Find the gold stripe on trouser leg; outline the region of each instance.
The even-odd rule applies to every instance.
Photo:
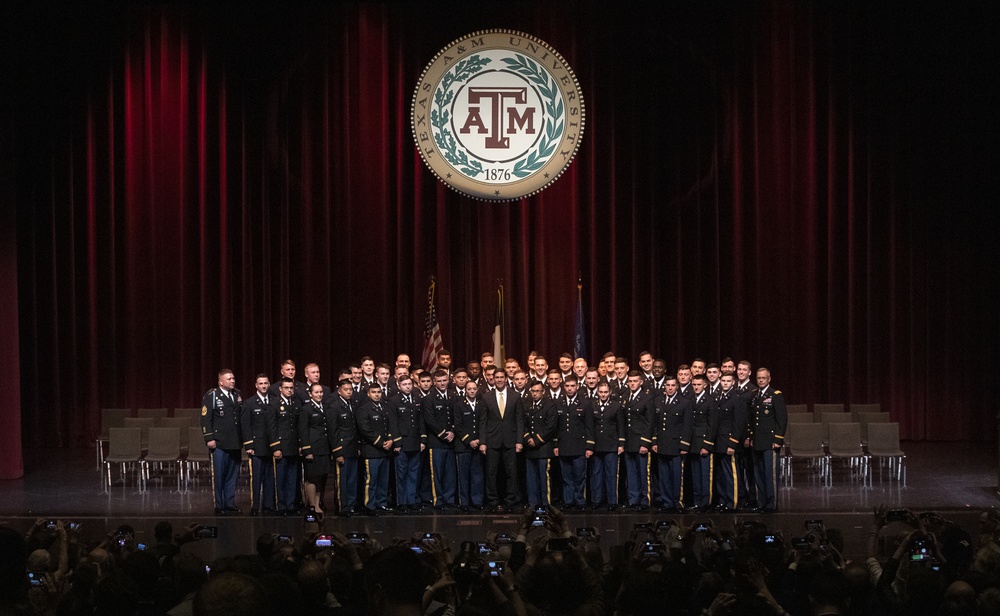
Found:
[[[709,453],[710,470],[709,471],[709,488],[708,503],[711,504],[713,499],[714,491],[714,453]]]
[[[250,497],[251,509],[255,508],[256,495],[254,494],[253,479],[253,464],[252,460],[250,456],[248,456],[248,465],[250,480]]]
[[[732,476],[733,498],[733,506],[735,509],[738,505],[738,483],[736,471],[736,464],[735,455],[729,457],[732,470]]]
[[[428,449],[429,453],[429,468],[431,477],[432,499],[432,503],[435,507],[438,504],[436,492],[436,483],[434,473],[433,453],[433,449]]]
[[[365,459],[366,478],[365,479],[365,502],[364,504],[366,508],[370,501],[370,490],[371,476],[369,460]]]
[[[272,456],[272,467],[273,475],[272,475],[275,486],[274,493],[274,509],[277,510],[279,501],[277,486],[277,473],[276,464],[277,460]]]
[[[552,501],[551,496],[551,492],[550,469],[551,459],[546,459],[546,474],[545,478],[546,484],[546,496],[548,504],[551,504]]]
[[[675,504],[679,509],[684,501],[684,470],[685,462],[683,454],[681,457],[681,462],[680,485],[679,498],[680,502]]]
[[[616,469],[614,477],[613,486],[615,497],[615,501],[616,505],[619,501],[618,496],[619,487],[620,471],[620,463],[621,459],[619,454],[616,458]],[[607,497],[610,505],[610,494],[608,494]]]
[[[338,511],[342,511],[342,501],[340,495],[340,490],[341,480],[340,482],[341,467],[339,463],[338,464],[335,457],[333,463],[334,467],[335,483],[333,489],[335,505]],[[346,458],[345,459],[345,465],[346,463]]]
[[[210,450],[210,473],[212,487],[213,499],[214,501],[216,497],[215,484],[214,459],[214,451]],[[216,503],[216,507],[219,507],[218,503]]]
[[[649,504],[652,505],[651,477],[651,465],[652,457],[649,452],[646,454],[647,460],[647,488],[646,497]]]
[[[776,471],[777,465],[776,466],[777,458],[776,450],[772,447],[771,454],[772,452],[772,459],[771,463],[772,471],[772,493],[776,502],[774,504],[775,510],[777,505],[777,498],[778,484]]]

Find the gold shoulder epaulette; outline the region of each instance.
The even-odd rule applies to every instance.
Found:
[[[779,390],[775,390],[774,393],[776,395],[781,394],[781,391]]]

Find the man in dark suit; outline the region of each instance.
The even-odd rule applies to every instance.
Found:
[[[758,507],[764,512],[776,512],[779,477],[779,462],[781,449],[787,424],[787,412],[782,393],[771,386],[771,376],[768,369],[762,367],[757,370],[756,376],[758,390],[752,402],[753,422],[751,438],[754,450],[755,474]]]
[[[523,421],[518,412],[518,394],[508,389],[507,374],[499,371],[494,374],[494,383],[495,391],[483,397],[480,411],[480,451],[486,455],[487,474],[486,491],[487,506],[498,512],[502,512],[515,506],[519,494],[517,471],[516,456],[522,449]],[[503,505],[499,501],[497,486],[498,467],[503,464],[506,483],[506,494]]]
[[[298,418],[299,406],[295,398],[294,380],[285,376],[279,383],[279,395],[272,397],[270,401],[276,417],[276,438],[278,444],[274,451],[276,483],[278,502],[278,511],[284,515],[292,515],[297,513],[295,504],[300,492],[296,488],[296,477],[300,476],[299,457]]]
[[[397,511],[404,513],[417,507],[417,487],[419,482],[421,453],[425,447],[425,436],[423,432],[423,424],[418,405],[414,400],[412,379],[407,375],[403,375],[397,381],[398,393],[391,398],[387,406],[390,420],[390,431],[394,436],[395,440],[393,448],[396,454],[395,462]]]
[[[255,382],[256,393],[243,402],[240,421],[244,448],[247,454],[251,488],[250,497],[251,507],[250,516],[259,514],[273,515],[277,505],[275,498],[275,465],[272,452],[280,443],[277,436],[277,427],[276,416],[269,400],[270,381],[266,374],[259,374]]]
[[[591,414],[591,400],[578,394],[579,381],[575,374],[570,374],[562,381],[565,395],[557,404],[557,427],[555,448],[554,452],[560,462],[563,485],[563,510],[577,511],[582,510],[585,504],[585,494],[587,461],[593,454],[595,447],[593,418]]]
[[[625,415],[625,438],[624,453],[625,457],[628,501],[628,508],[646,509],[649,504],[649,471],[650,461],[648,455],[652,443],[651,436],[651,425],[649,415],[649,403],[652,393],[643,387],[644,378],[640,371],[634,370],[629,372],[627,379],[627,391],[622,398],[623,411]]]
[[[234,373],[229,369],[223,369],[218,372],[218,386],[205,393],[201,413],[201,425],[205,442],[211,453],[216,514],[239,513],[240,509],[236,507],[235,494],[236,486],[241,459],[240,454],[242,442],[240,426],[240,412],[243,400],[240,391],[236,389]]]
[[[691,448],[691,435],[692,405],[689,399],[679,395],[677,379],[673,376],[666,376],[664,382],[664,392],[662,396],[657,396],[651,405],[653,432],[653,442],[652,451],[656,454],[658,474],[660,509],[669,513],[678,513],[682,507],[681,496],[684,468],[684,460]]]
[[[296,395],[299,399],[300,408],[310,401],[311,397],[309,391],[312,385],[319,383],[320,379],[320,370],[318,364],[314,363],[308,363],[304,369],[304,373],[306,380],[305,387],[301,389],[296,388]],[[332,395],[329,386],[322,385],[324,400],[330,400]]]
[[[454,441],[455,437],[452,402],[448,393],[450,376],[447,371],[439,368],[433,375],[434,387],[421,401],[421,411],[426,426],[427,442],[430,460],[430,469],[433,486],[433,505],[435,509],[442,510],[456,506],[456,468],[454,456]]]
[[[716,509],[722,512],[733,511],[738,505],[738,491],[736,487],[736,451],[742,447],[742,443],[746,436],[747,417],[745,399],[735,390],[735,376],[731,371],[722,374],[719,380],[720,390],[717,401],[718,405],[718,424],[716,436],[716,457],[715,492]]]
[[[484,404],[477,399],[478,387],[475,381],[470,380],[465,383],[463,396],[453,401],[455,429],[456,435],[455,448],[458,482],[459,504],[462,511],[467,512],[470,507],[482,510],[484,494],[484,456],[479,450],[480,441],[479,406]],[[460,371],[456,371],[455,376],[457,382]]]
[[[712,492],[714,465],[715,437],[717,430],[717,420],[718,408],[715,401],[708,392],[708,378],[703,374],[698,374],[693,377],[691,384],[693,395],[691,451],[689,455],[692,471],[693,511],[706,511],[710,504]]]

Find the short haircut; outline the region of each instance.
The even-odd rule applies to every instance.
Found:
[[[560,355],[560,359],[565,358],[572,360],[574,359],[572,355],[573,354],[567,353],[569,352],[565,352]]]
[[[626,357],[622,356],[617,356],[615,359],[615,363],[617,364],[619,363],[628,364],[628,360]]]
[[[407,374],[398,378],[397,381],[398,385],[408,381],[412,383],[412,378]]]
[[[440,369],[435,370],[433,374],[433,378],[448,377],[449,375],[448,371],[442,368],[438,368]]]
[[[222,368],[218,373],[218,377],[220,378],[228,374],[234,374],[232,369],[226,368]]]
[[[345,386],[349,386],[353,388],[353,382],[349,379],[344,378],[346,379],[341,379],[338,383],[338,388]]]
[[[452,354],[449,350],[445,349],[441,350],[437,352],[437,357],[448,356],[450,357]]]
[[[652,353],[649,351],[641,351],[638,356],[640,358],[644,357],[642,356],[648,355],[652,357]]]
[[[291,359],[286,359],[280,363],[281,367],[288,365],[295,367],[295,362]]]
[[[361,361],[362,364],[368,361],[370,361],[374,363],[374,359],[372,357],[365,355],[367,356],[363,356],[360,361]]]
[[[741,365],[745,365],[748,369],[752,366],[751,362],[748,360],[742,359],[744,360],[740,360],[737,364],[737,366]]]
[[[309,390],[311,393],[315,388],[319,387],[322,391],[323,386],[319,383],[312,383],[314,384],[310,385]]]
[[[716,363],[709,363],[706,367],[706,369],[713,368],[719,368],[719,365]]]
[[[694,376],[692,380],[695,381],[703,381],[707,383],[708,379],[706,375],[704,374],[699,374]]]
[[[255,379],[255,380],[263,378],[270,380],[269,375],[268,375],[264,373],[258,373]]]
[[[378,383],[374,382],[370,383],[368,387],[368,391],[374,390],[378,390],[381,391],[382,387]]]
[[[488,357],[494,357],[494,353],[488,351],[481,354],[481,359]]]
[[[720,378],[723,377],[729,376],[730,377],[734,377],[735,379],[735,372],[730,370],[728,370],[721,373]]]
[[[571,382],[575,384],[579,384],[579,380],[574,373],[569,375],[567,375],[564,379],[564,383],[568,383]]]
[[[731,357],[727,356],[728,357],[724,357],[721,361],[720,364],[724,364],[728,362],[734,362],[734,361]]]
[[[618,356],[613,352],[608,352],[604,353],[603,357],[602,355],[602,360],[605,360],[609,358],[614,359]]]
[[[380,369],[383,368],[391,372],[391,368],[388,363],[381,362],[376,365],[376,369]]]
[[[634,370],[630,370],[627,374],[627,377],[631,378],[632,377],[637,377],[644,378],[644,374],[641,371],[632,369]]]
[[[460,374],[464,374],[468,377],[468,372],[467,370],[463,368],[459,368],[453,372],[453,376],[457,376]]]
[[[549,368],[546,372],[546,374],[555,374],[560,376],[562,375],[561,371],[557,368]]]
[[[294,385],[294,380],[288,377],[282,377],[279,381],[281,385],[290,384]]]
[[[687,364],[682,364],[678,366],[677,371],[679,372],[683,370],[690,370],[690,366]]]

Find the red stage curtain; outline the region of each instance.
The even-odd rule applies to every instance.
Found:
[[[964,264],[983,247],[937,225],[938,194],[926,184],[927,154],[947,130],[915,130],[909,122],[930,114],[917,75],[945,75],[895,15],[832,3],[718,3],[675,10],[577,5],[521,5],[503,24],[538,35],[566,55],[583,85],[588,116],[583,148],[565,176],[536,197],[513,204],[477,203],[447,190],[424,168],[410,137],[408,114],[413,87],[424,65],[447,41],[485,26],[475,11],[446,12],[433,3],[353,4],[304,12],[247,9],[236,19],[227,11],[194,8],[132,9],[80,30],[71,18],[39,13],[24,20],[51,28],[37,40],[23,33],[11,42],[43,55],[13,73],[27,87],[12,114],[18,177],[7,195],[17,199],[23,412],[30,444],[86,445],[99,428],[99,407],[195,406],[221,367],[233,367],[245,392],[259,371],[274,375],[282,358],[320,362],[325,380],[365,353],[390,363],[398,351],[419,358],[428,278],[436,275],[438,312],[446,346],[463,362],[490,348],[497,280],[506,286],[507,354],[522,358],[533,348],[553,358],[572,347],[577,276],[582,275],[590,360],[610,349],[633,358],[647,348],[673,366],[699,356],[715,361],[726,355],[768,366],[789,402],[881,402],[909,438],[954,440],[985,437],[993,424],[984,392],[960,380],[966,364],[986,365],[980,337],[997,331],[972,289],[992,283],[994,271],[945,267],[938,259],[943,250]],[[971,186],[960,208],[973,208],[983,193]]]

